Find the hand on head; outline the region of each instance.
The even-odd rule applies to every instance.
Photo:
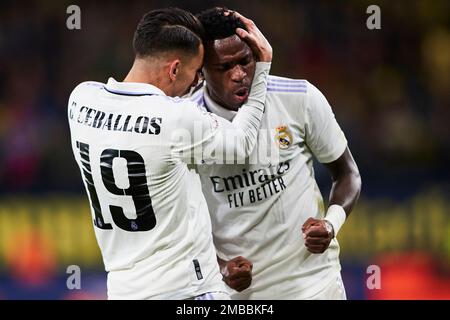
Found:
[[[245,17],[237,12],[231,11],[225,11],[224,15],[233,14],[239,18],[246,28],[247,30],[240,28],[236,28],[236,34],[249,45],[256,57],[257,61],[264,62],[272,62],[273,51],[270,44],[265,37],[258,28],[253,21]]]

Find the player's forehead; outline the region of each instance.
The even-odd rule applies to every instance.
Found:
[[[223,39],[215,40],[211,42],[207,43],[205,57],[207,62],[212,64],[233,62],[234,61],[238,61],[248,56],[252,56],[252,52],[249,46],[236,35],[234,35]]]

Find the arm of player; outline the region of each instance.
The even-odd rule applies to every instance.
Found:
[[[311,253],[323,253],[328,247],[331,241],[337,234],[359,197],[361,186],[361,180],[358,168],[348,148],[346,139],[336,120],[329,104],[321,92],[315,86],[310,85],[308,96],[306,133],[308,145],[319,161],[327,167],[331,174],[333,184],[330,195],[329,207],[324,218],[324,219],[309,218],[302,227],[302,231],[306,246]]]
[[[330,194],[329,203],[330,207],[333,205],[337,205],[342,206],[346,214],[346,217],[349,216],[360,195],[362,183],[358,167],[348,147],[347,147],[343,154],[336,160],[332,162],[324,164],[327,168],[331,175],[333,183]]]
[[[272,48],[266,39],[252,21],[239,15],[248,30],[238,29],[236,31],[251,47],[258,61],[255,68],[255,75],[247,102],[242,106],[232,122],[210,113],[202,112],[196,107],[187,108],[181,118],[180,127],[188,130],[187,139],[181,139],[176,145],[174,152],[179,153],[184,161],[199,163],[203,162],[230,163],[244,159],[250,155],[256,144],[259,129],[264,110],[267,88],[267,78],[270,68],[272,57]]]
[[[343,154],[335,161],[325,164],[331,174],[333,183],[331,189],[329,202],[330,206],[324,219],[320,219],[309,218],[305,223],[302,228],[305,240],[305,244],[309,251],[313,253],[323,253],[328,247],[331,241],[336,235],[346,218],[351,212],[359,197],[361,189],[361,180],[358,168],[351,154],[350,150],[347,147]]]
[[[179,118],[178,128],[172,132],[172,140],[174,144],[173,153],[175,156],[181,158],[184,162],[197,164],[206,163],[234,163],[238,160],[244,159],[250,155],[256,144],[259,127],[263,115],[267,84],[267,77],[270,67],[270,63],[258,62],[256,65],[255,76],[247,103],[242,106],[232,122],[208,112],[203,112],[192,102],[186,103],[186,107],[180,110],[182,113]]]
[[[243,291],[249,287],[252,281],[252,272],[253,264],[247,259],[241,256],[239,256],[228,261],[222,259],[217,256],[217,258],[220,268],[221,273],[223,277],[223,281],[231,288],[239,292]]]

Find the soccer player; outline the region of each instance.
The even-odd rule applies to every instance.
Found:
[[[359,197],[361,182],[358,169],[347,145],[347,141],[335,118],[330,106],[320,91],[308,81],[269,76],[265,110],[256,147],[246,163],[235,165],[202,165],[198,166],[204,193],[210,210],[214,240],[224,280],[233,290],[231,294],[233,299],[345,299],[345,292],[340,274],[339,247],[336,235]],[[250,85],[255,75],[255,60],[251,50],[233,31],[237,28],[245,28],[239,14],[230,12],[223,8],[212,8],[197,15],[206,30],[204,75],[206,84],[192,95],[192,99],[208,110],[229,120],[234,118],[251,93]],[[328,168],[333,180],[328,209],[324,208],[322,196],[314,178],[313,156]],[[274,157],[270,150],[277,150],[279,155]]]
[[[263,112],[267,81],[272,54],[270,45],[254,25],[247,24],[247,31],[241,34],[253,49],[258,60],[250,98],[232,122],[202,111],[190,100],[180,99],[198,79],[197,73],[202,68],[204,48],[202,42],[203,28],[195,16],[180,9],[171,8],[151,11],[142,18],[136,29],[133,42],[135,61],[124,81],[120,82],[110,78],[108,83],[84,82],[76,87],[69,98],[68,111],[72,147],[89,197],[95,232],[108,276],[108,299],[203,299],[228,297],[220,273],[212,240],[210,219],[200,185],[191,183],[187,165],[193,157],[196,162],[217,160],[208,150],[228,152],[244,157],[252,152]],[[224,141],[223,137],[229,131],[234,132],[234,140]],[[193,139],[179,139],[186,134]],[[231,148],[222,151],[219,146]]]

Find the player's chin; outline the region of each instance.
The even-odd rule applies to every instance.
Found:
[[[242,106],[244,104],[248,101],[248,98],[244,99],[242,99],[239,97],[235,95],[231,96],[233,97],[230,97],[228,105],[228,109],[235,111],[238,111]]]

